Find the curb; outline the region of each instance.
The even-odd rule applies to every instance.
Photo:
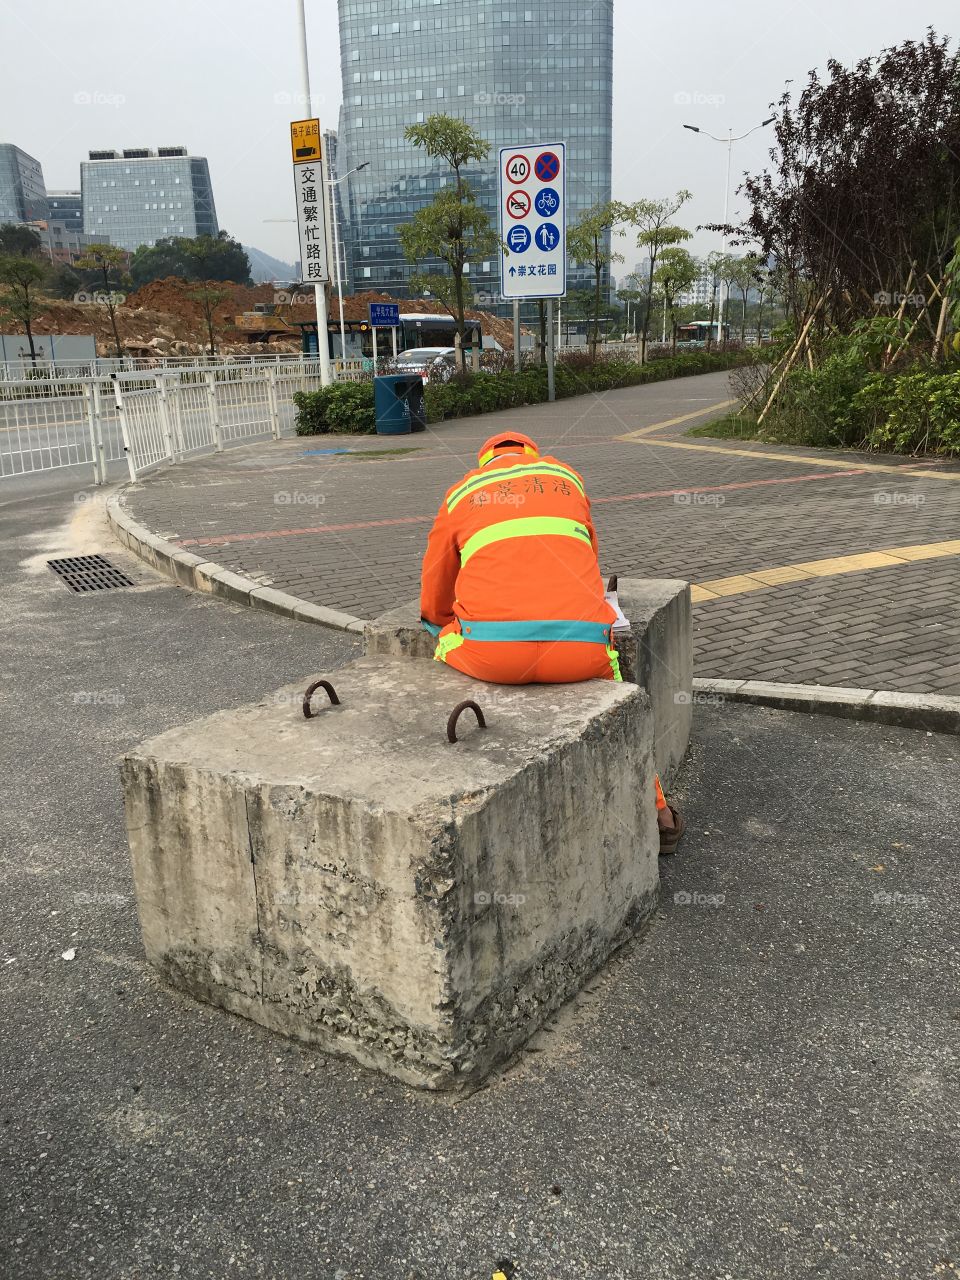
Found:
[[[932,732],[960,735],[960,696],[917,694],[826,686],[700,678],[693,680],[693,701],[736,701],[798,712],[822,714]]]
[[[344,612],[313,604],[229,570],[218,564],[183,550],[153,533],[134,519],[122,506],[122,492],[110,496],[106,504],[107,519],[120,542],[141,559],[180,585],[292,619],[351,633],[362,633],[365,620]]]
[[[694,678],[692,701],[735,701],[805,713],[816,713],[960,736],[960,697],[758,681]],[[295,620],[355,634],[364,632],[365,619],[312,603],[260,583],[179,548],[156,535],[135,520],[122,505],[122,491],[107,499],[106,516],[119,541],[137,556],[180,585]]]

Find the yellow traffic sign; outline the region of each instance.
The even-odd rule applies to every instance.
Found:
[[[294,163],[314,161],[318,163],[321,159],[321,140],[319,119],[308,119],[291,122],[291,136],[292,158]]]

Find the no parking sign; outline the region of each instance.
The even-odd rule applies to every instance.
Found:
[[[500,234],[507,250],[501,253],[501,296],[506,299],[544,299],[565,297],[566,291],[565,148],[564,142],[529,146],[500,148],[499,156]]]

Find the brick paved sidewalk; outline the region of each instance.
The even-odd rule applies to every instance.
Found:
[[[319,604],[367,618],[416,595],[425,538],[442,493],[472,464],[479,444],[493,432],[513,423],[584,473],[593,503],[605,570],[629,576],[679,576],[701,583],[794,564],[893,548],[911,548],[910,562],[813,578],[701,600],[695,611],[698,675],[960,693],[960,555],[929,548],[960,537],[960,470],[895,458],[727,442],[684,436],[690,426],[709,418],[730,395],[726,374],[713,374],[445,424],[418,436],[370,438],[309,437],[246,447],[160,472],[128,490],[128,508],[147,527],[227,567]],[[618,437],[677,418],[686,420],[629,441]]]

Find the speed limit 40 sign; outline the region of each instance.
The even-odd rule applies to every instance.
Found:
[[[501,295],[506,299],[543,299],[564,297],[566,289],[565,143],[501,148],[499,155],[500,235],[505,247],[501,253]]]

